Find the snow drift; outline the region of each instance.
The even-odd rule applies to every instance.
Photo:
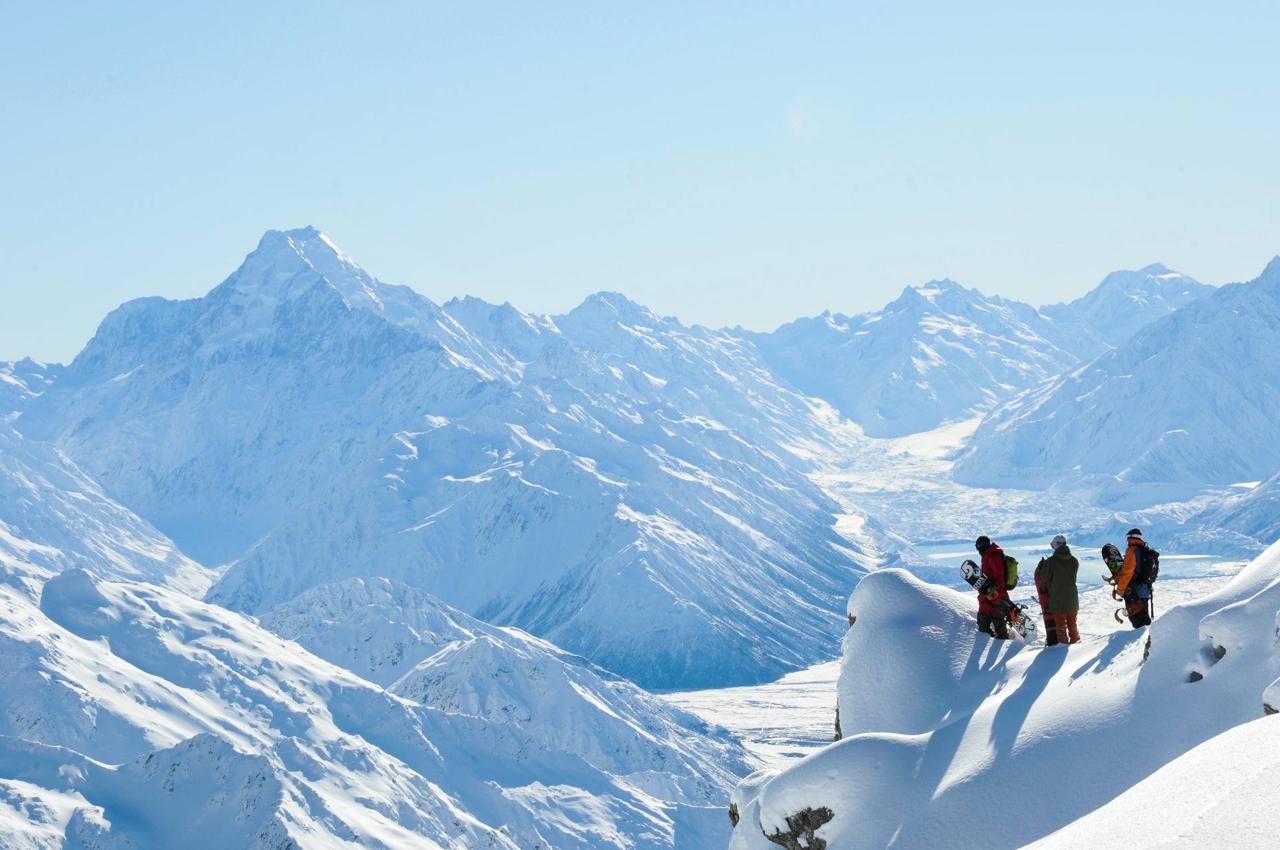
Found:
[[[1263,714],[1264,693],[1280,675],[1277,613],[1280,609],[1280,544],[1271,548],[1214,594],[1163,613],[1149,630],[1123,630],[1070,647],[1042,648],[994,641],[974,631],[970,598],[925,585],[900,569],[868,575],[850,597],[849,610],[858,617],[845,638],[839,693],[842,726],[854,733],[773,777],[757,777],[734,794],[741,815],[730,846],[736,850],[773,848],[766,835],[803,835],[807,824],[828,847],[965,848],[975,846],[1018,847],[1049,834],[1106,803],[1188,749]],[[885,679],[886,671],[899,666],[915,675]],[[1018,816],[991,820],[995,804]],[[1046,794],[1046,784],[1070,789],[1068,794]]]

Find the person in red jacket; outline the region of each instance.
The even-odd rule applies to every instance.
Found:
[[[979,631],[986,633],[997,639],[1003,640],[1009,638],[1005,613],[1009,600],[1006,584],[1006,568],[1003,550],[985,535],[977,538],[975,548],[981,556],[980,568],[983,575],[990,579],[995,590],[985,595],[979,593],[978,604],[977,627]]]

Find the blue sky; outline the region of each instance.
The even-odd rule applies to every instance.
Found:
[[[1037,304],[1070,299],[1111,271],[1159,260],[1212,283],[1251,278],[1280,250],[1280,70],[1275,44],[1280,4],[1078,3],[422,4],[418,3],[136,4],[6,4],[0,7],[0,358],[70,359],[109,309],[133,296],[199,296],[231,272],[265,229],[315,224],[375,275],[441,300],[465,293],[548,313],[569,309],[590,292],[611,288],[684,321],[765,328],[827,308],[850,312],[881,306],[907,284],[941,276]]]

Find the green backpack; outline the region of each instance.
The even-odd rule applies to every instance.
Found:
[[[1018,560],[1015,558],[1006,554],[1004,557],[1006,574],[1006,590],[1010,590],[1018,586]]]

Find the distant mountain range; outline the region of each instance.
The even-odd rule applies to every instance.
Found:
[[[1280,413],[1280,360],[1273,355],[1280,343],[1280,261],[1278,257],[1252,282],[1226,286],[1139,330],[1130,340],[1083,367],[1068,372],[1000,406],[989,415],[974,436],[970,450],[957,466],[957,478],[964,483],[1000,486],[1019,481],[1019,486],[1035,487],[1066,480],[1097,479],[1116,481],[1125,486],[1218,485],[1261,480],[1280,468],[1280,448],[1275,425]]]
[[[1136,331],[1211,292],[1211,288],[1157,264],[1135,272],[1113,272],[1094,290],[1071,303],[1038,309],[1019,302],[985,295],[946,279],[905,289],[899,298],[881,310],[850,317],[831,313],[792,322],[771,333],[751,335],[772,369],[804,392],[825,399],[872,436],[894,437],[922,431],[988,411],[996,404],[1126,342]]]
[[[566,316],[538,317],[471,299],[441,305],[368,276],[314,229],[268,233],[236,272],[204,298],[182,301],[148,298],[128,303],[109,315],[85,349],[44,392],[27,399],[17,423],[26,436],[59,446],[117,497],[207,564],[230,563],[208,598],[242,611],[262,612],[312,587],[355,576],[384,576],[418,587],[484,620],[520,626],[649,687],[757,682],[821,658],[839,630],[838,599],[879,557],[834,533],[836,506],[807,476],[838,439],[830,409],[779,383],[748,340],[727,332],[685,327],[614,294],[598,293]]]

